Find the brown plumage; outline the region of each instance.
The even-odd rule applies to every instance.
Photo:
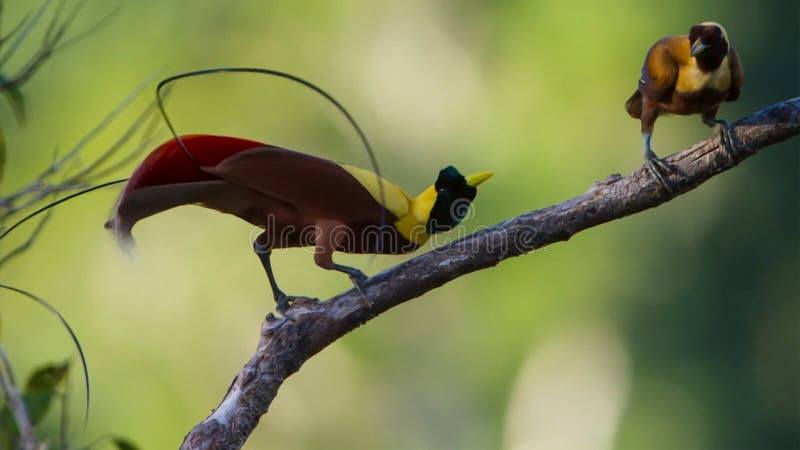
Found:
[[[732,132],[727,122],[715,118],[720,104],[724,101],[734,101],[739,97],[743,80],[743,69],[738,54],[731,45],[723,27],[712,21],[692,26],[689,35],[678,35],[666,37],[656,42],[649,50],[644,62],[638,88],[625,104],[626,110],[631,117],[641,120],[641,130],[644,137],[645,162],[652,168],[660,180],[664,181],[660,171],[666,168],[651,149],[650,142],[655,122],[659,115],[668,113],[684,115],[700,114],[705,125],[719,128],[723,144],[730,153],[735,151]]]
[[[460,223],[477,192],[477,186],[492,176],[490,172],[481,172],[464,177],[456,168],[449,166],[440,171],[437,181],[416,197],[410,197],[404,190],[368,171],[322,158],[250,140],[224,136],[189,135],[169,140],[151,152],[134,172],[122,192],[106,227],[112,229],[121,244],[132,244],[132,228],[139,220],[181,205],[199,205],[238,217],[265,230],[254,242],[254,247],[266,271],[279,311],[284,312],[292,298],[279,289],[271,267],[270,256],[273,249],[313,246],[315,263],[322,268],[346,273],[359,289],[366,276],[358,269],[334,263],[333,252],[384,254],[400,254],[414,251],[426,242],[431,234],[448,231]]]

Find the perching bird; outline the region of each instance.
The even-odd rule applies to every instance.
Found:
[[[732,129],[726,121],[715,118],[722,101],[734,101],[739,97],[743,80],[743,69],[738,54],[731,45],[725,30],[719,23],[706,22],[692,26],[688,35],[677,35],[666,37],[658,41],[649,49],[643,65],[637,91],[626,102],[625,107],[630,116],[641,120],[641,129],[644,139],[644,161],[653,171],[661,182],[668,187],[664,180],[661,170],[667,170],[666,166],[653,151],[650,144],[655,122],[658,116],[667,113],[686,115],[700,113],[704,124],[718,129],[722,144],[732,157],[736,150]]]
[[[137,221],[179,205],[196,204],[238,217],[265,230],[254,242],[254,247],[266,271],[279,311],[285,312],[292,298],[278,288],[270,263],[271,249],[314,246],[316,265],[348,274],[358,288],[366,277],[360,270],[334,263],[332,256],[334,251],[352,253],[397,254],[411,252],[425,243],[431,234],[449,230],[461,221],[477,192],[477,186],[493,175],[487,171],[464,177],[452,165],[441,170],[435,183],[413,199],[401,189],[382,178],[383,195],[379,186],[379,177],[372,172],[303,153],[244,139],[206,135],[189,135],[181,138],[195,161],[188,157],[175,139],[169,140],[150,153],[129,179],[118,200],[112,217],[106,224],[122,244],[132,244],[131,229]]]

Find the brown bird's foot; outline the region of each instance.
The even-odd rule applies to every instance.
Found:
[[[715,132],[719,137],[721,145],[725,150],[732,162],[735,163],[739,147],[738,141],[734,132],[730,124],[726,121],[722,119],[710,119],[705,121],[706,125],[713,128]]]

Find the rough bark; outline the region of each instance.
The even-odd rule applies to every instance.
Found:
[[[419,296],[465,274],[494,266],[508,258],[521,255],[557,242],[565,241],[580,231],[655,207],[695,188],[710,178],[733,167],[768,146],[800,134],[800,97],[771,106],[736,122],[733,126],[742,148],[733,159],[721,148],[718,137],[713,137],[665,159],[674,170],[669,177],[670,190],[659,184],[647,169],[641,168],[628,176],[612,175],[602,182],[597,182],[584,194],[552,206],[522,214],[393,267],[370,278],[364,290],[368,302],[353,288],[326,301],[304,300],[295,303],[282,318],[269,313],[262,325],[260,339],[255,353],[236,377],[218,408],[188,433],[181,449],[237,449],[241,447],[269,407],[285,379],[300,369],[303,363],[337,339],[394,306]]]

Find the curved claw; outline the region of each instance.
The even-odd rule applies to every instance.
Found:
[[[365,300],[371,305],[372,303],[366,295],[365,292],[366,288],[365,283],[369,277],[361,271],[357,269],[349,267],[343,266],[348,270],[343,270],[349,277],[355,288],[359,293],[364,300]],[[344,267],[340,265],[339,269],[341,270]]]
[[[275,300],[277,304],[276,309],[281,315],[285,315],[285,314],[291,306],[292,302],[301,297],[295,296],[290,296],[286,294],[279,290],[279,293],[275,295]]]
[[[278,305],[274,308],[282,315],[284,315],[291,305],[293,297],[286,295],[283,291],[279,291],[275,295],[275,302]]]
[[[731,126],[727,121],[720,119],[716,121],[715,128],[715,132],[719,134],[721,142],[732,161],[735,162],[735,158],[739,147],[735,134]]]
[[[715,133],[719,136],[721,146],[724,148],[732,162],[736,164],[736,155],[738,152],[739,145],[734,131],[730,124],[725,119],[708,119],[704,121],[706,125],[713,128]]]
[[[363,272],[359,271],[356,273],[349,274],[349,277],[354,286],[365,299],[366,297],[364,292],[365,288],[364,284],[368,278]]]
[[[360,270],[356,268],[333,263],[330,268],[330,269],[338,271],[347,274],[353,283],[355,287],[361,291],[362,285],[369,277]]]
[[[667,179],[666,173],[670,172],[672,169],[653,152],[648,150],[645,154],[645,164],[660,184],[672,195],[673,191]]]
[[[349,277],[353,283],[353,284],[358,286],[358,287],[365,282],[368,278],[368,276],[359,270],[356,269],[356,272],[349,274]]]

